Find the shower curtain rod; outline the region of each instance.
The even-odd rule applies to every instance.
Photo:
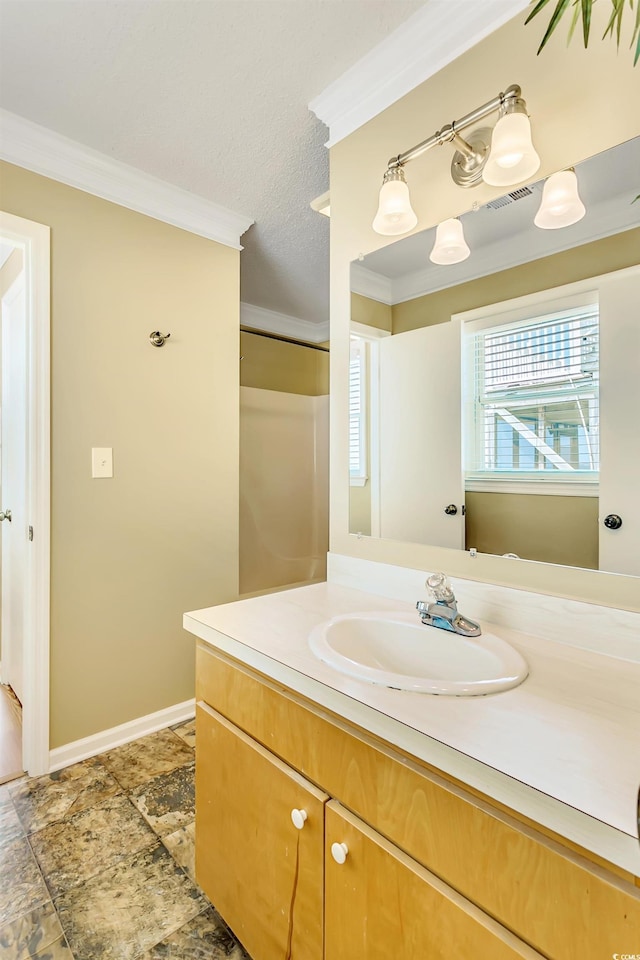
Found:
[[[241,325],[240,330],[245,333],[287,343],[290,343],[318,351],[330,353],[329,348],[324,346],[303,341],[296,339],[256,330]]]

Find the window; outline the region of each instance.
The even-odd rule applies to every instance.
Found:
[[[366,342],[358,337],[352,337],[350,344],[349,387],[349,460],[350,480],[352,485],[365,485],[367,478],[366,418]]]
[[[598,306],[592,304],[509,322],[484,321],[480,330],[472,324],[466,338],[465,409],[466,429],[465,473],[472,489],[474,481],[517,480],[570,483],[578,481],[597,482],[599,466],[598,343]]]

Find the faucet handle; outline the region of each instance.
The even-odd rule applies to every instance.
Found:
[[[455,601],[455,597],[450,584],[445,574],[441,572],[437,572],[428,577],[425,584],[430,595],[438,602],[451,603]]]

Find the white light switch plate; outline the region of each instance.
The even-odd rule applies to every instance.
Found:
[[[112,448],[92,448],[92,478],[109,478],[113,477],[113,461]]]

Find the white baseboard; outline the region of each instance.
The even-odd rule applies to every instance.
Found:
[[[192,719],[195,715],[195,700],[191,699],[76,741],[51,750],[49,756],[49,772],[53,772],[86,759],[97,755],[161,729]]]

